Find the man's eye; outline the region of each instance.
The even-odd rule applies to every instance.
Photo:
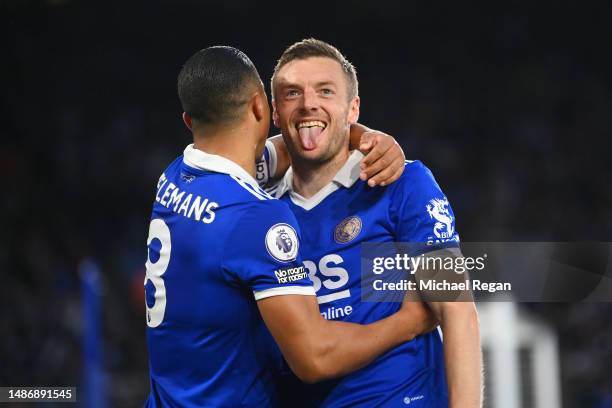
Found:
[[[333,90],[332,90],[328,88],[323,88],[321,91],[322,94],[325,95],[331,95],[333,94]]]
[[[296,90],[288,90],[286,95],[289,97],[294,97],[299,95],[299,92]]]

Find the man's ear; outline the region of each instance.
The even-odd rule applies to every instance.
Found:
[[[263,104],[267,104],[267,98],[259,92],[258,92],[253,95],[251,103],[252,111],[257,121],[261,121],[269,111]]]
[[[272,104],[273,110],[272,115],[274,126],[280,129],[280,124],[279,117],[276,106],[275,100],[272,100]]]
[[[359,117],[360,109],[360,100],[359,96],[356,96],[351,102],[350,104],[348,116],[348,120],[349,124],[353,124],[357,123]]]
[[[188,113],[184,112],[183,111],[182,117],[183,121],[189,130],[192,130],[192,127],[193,125],[191,116]]]

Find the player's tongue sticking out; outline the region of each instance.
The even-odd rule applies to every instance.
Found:
[[[317,146],[319,142],[319,137],[322,132],[325,128],[318,126],[304,126],[297,129],[300,136],[302,147],[306,150],[314,150]]]

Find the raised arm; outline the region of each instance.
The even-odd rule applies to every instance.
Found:
[[[379,131],[371,129],[358,123],[351,126],[350,131],[350,149],[359,149],[365,156],[361,163],[361,170],[360,177],[363,181],[368,180],[369,187],[374,187],[378,185],[383,186],[390,184],[397,180],[402,174],[404,169],[405,157],[404,153],[397,141],[391,136]]]
[[[365,181],[372,187],[378,185],[385,186],[397,180],[403,172],[405,156],[402,149],[393,137],[382,132],[374,130],[360,124],[353,124],[350,129],[350,150],[358,149],[366,156],[362,161],[360,178]],[[284,175],[291,163],[288,151],[281,135],[275,135],[267,140],[273,143],[276,153],[276,173],[270,175],[270,179],[278,179]]]
[[[272,142],[276,151],[276,169],[275,174],[271,174],[270,177],[272,179],[278,179],[282,178],[290,166],[291,164],[291,160],[288,151],[281,134],[279,134],[268,138],[268,141]]]
[[[326,320],[321,316],[315,296],[286,295],[269,297],[258,301],[258,306],[266,324],[279,346],[292,371],[303,381],[311,383],[347,374],[366,365],[388,350],[402,343],[413,339],[416,335],[432,330],[437,323],[426,307],[420,303],[405,303],[400,311],[384,319],[368,325],[364,325]]]

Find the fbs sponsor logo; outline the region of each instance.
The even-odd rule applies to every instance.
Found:
[[[289,262],[296,259],[298,251],[299,243],[296,231],[289,225],[284,223],[283,223],[279,223],[271,227],[268,231],[265,238],[265,242],[268,253],[276,260],[282,262]]]
[[[276,277],[279,283],[283,284],[284,283],[289,283],[304,279],[307,277],[307,273],[305,271],[303,266],[298,266],[300,267],[282,268],[278,269],[274,271]]]
[[[332,320],[336,319],[340,320],[345,317],[349,316],[353,312],[353,308],[350,304],[345,306],[337,307],[332,306],[327,308],[326,310],[321,312],[321,315],[327,320]]]

